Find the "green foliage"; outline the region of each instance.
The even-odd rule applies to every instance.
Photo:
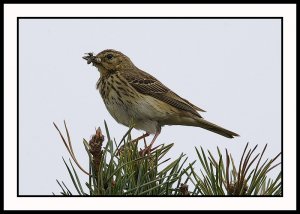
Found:
[[[282,195],[281,184],[281,172],[279,172],[275,180],[268,179],[266,174],[281,163],[273,164],[280,155],[279,153],[275,158],[268,160],[268,159],[262,164],[260,164],[264,153],[267,147],[267,144],[264,148],[261,154],[257,154],[253,158],[253,154],[257,147],[256,145],[253,149],[247,150],[248,144],[247,143],[240,161],[238,168],[236,166],[231,155],[226,149],[225,162],[221,152],[218,147],[218,159],[214,158],[209,150],[207,156],[201,146],[201,152],[196,148],[197,154],[203,169],[200,169],[201,176],[198,175],[192,167],[190,167],[191,173],[190,179],[195,186],[195,189],[192,195],[226,195],[239,196],[262,195]]]
[[[279,153],[274,159],[266,160],[261,164],[263,156],[267,146],[266,145],[261,153],[254,155],[257,145],[252,149],[247,150],[248,144],[246,145],[238,167],[236,166],[230,153],[227,150],[224,156],[217,147],[218,156],[214,157],[209,150],[206,154],[202,147],[196,149],[200,165],[200,169],[196,171],[195,166],[196,161],[187,164],[187,157],[183,154],[173,160],[167,158],[167,154],[174,144],[164,145],[160,145],[148,154],[144,155],[138,148],[138,142],[144,138],[131,139],[131,127],[126,133],[118,144],[112,139],[107,126],[105,122],[105,127],[107,140],[104,146],[104,137],[99,127],[95,134],[88,143],[84,138],[83,143],[89,159],[89,168],[88,172],[79,164],[74,154],[68,130],[65,123],[65,128],[67,135],[67,141],[64,137],[56,125],[54,124],[60,135],[71,157],[80,170],[89,176],[87,180],[83,185],[70,159],[68,163],[63,159],[65,165],[77,193],[72,193],[67,187],[64,182],[57,182],[61,189],[61,194],[66,196],[75,194],[85,196],[98,196],[117,195],[128,196],[132,195],[179,196],[189,195],[198,196],[225,195],[243,196],[256,195],[282,195],[281,171],[275,180],[268,178],[266,174],[281,163],[274,164],[280,155]]]

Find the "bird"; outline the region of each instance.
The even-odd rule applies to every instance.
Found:
[[[119,51],[112,49],[106,49],[95,55],[91,52],[87,53],[82,57],[88,64],[92,63],[92,65],[98,69],[100,76],[95,86],[99,91],[106,107],[110,114],[117,122],[129,127],[133,123],[135,129],[142,130],[146,132],[142,137],[146,137],[151,134],[155,134],[150,144],[145,148],[145,152],[150,152],[152,146],[161,132],[162,127],[166,125],[176,125],[193,126],[202,128],[228,138],[238,137],[238,134],[206,120],[201,116],[199,112],[205,112],[205,111],[178,95],[153,76],[135,66],[129,57]]]

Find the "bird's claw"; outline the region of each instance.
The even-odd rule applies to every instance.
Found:
[[[140,156],[142,156],[142,157],[146,155],[146,154],[149,155],[150,155],[151,152],[157,149],[157,148],[161,145],[157,146],[153,148],[150,147],[152,146],[148,146],[144,149],[139,151]]]

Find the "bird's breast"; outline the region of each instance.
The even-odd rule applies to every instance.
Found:
[[[149,133],[155,133],[157,130],[161,121],[165,120],[165,118],[169,116],[170,113],[165,109],[163,102],[152,97],[147,95],[142,94],[135,90],[127,81],[117,74],[108,76],[108,78],[102,78],[97,82],[97,86],[107,109],[115,120],[123,125],[130,126],[132,122],[135,123],[137,129],[141,129],[146,131]]]
[[[98,88],[107,109],[117,122],[121,123],[128,126],[130,122],[135,115],[133,108],[137,105],[138,96],[130,85],[117,74],[113,74],[106,78],[101,77],[97,84],[97,88]]]

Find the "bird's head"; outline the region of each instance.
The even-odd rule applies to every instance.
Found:
[[[88,54],[82,58],[86,60],[88,64],[93,63],[93,66],[97,67],[100,71],[102,70],[115,71],[126,68],[130,68],[134,66],[130,59],[127,56],[120,52],[115,50],[109,49],[107,49],[95,55],[92,53],[86,53]]]

